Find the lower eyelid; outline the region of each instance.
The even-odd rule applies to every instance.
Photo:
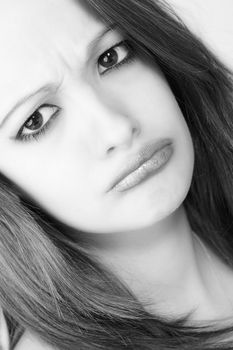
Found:
[[[112,70],[116,70],[122,68],[120,67],[134,62],[136,58],[136,55],[134,53],[130,53],[127,57],[120,62],[114,66],[110,68],[109,68],[103,72],[99,74],[102,76],[103,75],[108,75],[106,74],[111,73]]]
[[[37,140],[43,135],[47,134],[47,133],[52,126],[53,124],[59,116],[61,111],[61,108],[58,108],[58,109],[51,117],[43,127],[38,131],[30,134],[20,135],[15,137],[14,139],[19,142],[27,142]]]
[[[130,41],[126,39],[123,39],[121,40],[115,44],[111,46],[109,46],[106,50],[102,50],[102,52],[97,58],[96,62],[97,64],[101,56],[103,56],[108,52],[113,49],[123,46],[125,46],[128,50],[130,52],[134,51],[133,45],[132,45]]]

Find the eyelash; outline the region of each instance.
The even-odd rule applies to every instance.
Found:
[[[20,129],[17,134],[15,138],[17,141],[26,142],[34,140],[39,140],[41,136],[46,134],[47,131],[58,116],[59,116],[61,108],[57,106],[50,104],[43,104],[29,117]],[[52,115],[42,128],[37,132],[29,134],[22,134],[22,130],[24,129],[25,125],[35,114],[35,113],[46,107],[49,108],[57,108],[57,110]],[[97,64],[98,65],[100,58],[103,57],[112,50],[113,50],[121,46],[125,46],[127,48],[128,52],[127,56],[122,60],[118,63],[109,68],[107,68],[104,72],[100,73],[98,73],[102,76],[109,73],[114,70],[119,69],[120,69],[122,65],[129,64],[134,60],[136,55],[135,54],[134,50],[128,40],[122,40],[122,41],[118,43],[111,47],[98,57]]]
[[[100,75],[104,75],[108,73],[113,70],[118,69],[123,65],[131,63],[135,58],[136,54],[134,49],[131,44],[128,40],[123,40],[111,47],[102,54],[99,57],[97,61],[97,65],[100,59],[100,58],[106,56],[106,54],[112,50],[120,47],[123,46],[127,48],[128,52],[127,56],[122,60],[118,63],[114,65],[110,68],[106,69],[104,72],[100,73]]]
[[[46,132],[58,116],[61,110],[62,109],[57,106],[50,104],[43,104],[29,117],[20,129],[17,134],[15,139],[18,141],[22,142],[26,142],[30,141],[37,140],[43,135],[47,133]],[[39,131],[34,133],[28,134],[22,134],[22,130],[24,129],[25,125],[35,114],[37,112],[43,109],[43,108],[47,108],[56,109],[56,110],[51,116],[49,119]]]

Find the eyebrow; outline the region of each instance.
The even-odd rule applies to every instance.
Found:
[[[59,87],[54,85],[55,84],[47,84],[43,86],[18,100],[16,103],[5,116],[0,124],[0,129],[2,128],[14,112],[23,104],[28,100],[36,96],[37,95],[42,93],[55,92],[57,91]],[[89,52],[93,51],[95,47],[99,42],[108,32],[113,30],[116,26],[116,24],[112,23],[114,24],[111,24],[97,35],[88,45],[88,50]]]

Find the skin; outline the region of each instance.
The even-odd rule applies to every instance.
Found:
[[[89,244],[94,254],[123,279],[141,300],[149,298],[151,302],[149,309],[172,315],[182,314],[196,306],[195,318],[199,320],[226,316],[229,309],[229,302],[222,303],[223,293],[216,286],[216,280],[209,267],[210,263],[195,240],[183,207],[183,202],[189,190],[194,166],[194,150],[191,136],[181,111],[159,67],[150,64],[137,56],[130,63],[102,74],[104,67],[100,65],[98,60],[101,55],[123,39],[122,34],[111,30],[89,51],[88,46],[106,27],[77,2],[62,0],[0,0],[0,47],[4,47],[1,53],[0,80],[0,94],[2,98],[0,109],[0,123],[18,101],[34,91],[46,85],[51,85],[15,109],[0,130],[0,171],[20,187],[38,204],[56,218],[68,225]],[[107,191],[110,184],[126,163],[146,142],[168,138],[172,141],[173,154],[163,170],[143,183],[126,192]],[[42,104],[51,104],[55,107],[43,109],[44,125],[59,108],[59,113],[44,134],[36,140],[32,139],[23,142],[15,139],[20,129],[25,134],[36,132],[26,127],[26,122],[32,122],[31,116]],[[213,262],[229,290],[232,286],[232,273],[213,256]],[[120,59],[130,53],[122,45],[117,52]],[[154,306],[159,303],[159,309]]]
[[[48,91],[34,97],[26,102],[13,113],[0,132],[0,170],[9,178],[21,187],[42,206],[65,223],[88,232],[107,233],[140,229],[151,224],[174,211],[182,202],[189,188],[192,175],[194,158],[191,138],[186,124],[176,101],[158,67],[153,68],[139,59],[114,71],[109,71],[102,76],[98,73],[103,67],[95,63],[101,54],[123,39],[117,32],[107,33],[95,49],[96,54],[86,52],[88,44],[105,28],[103,24],[93,18],[79,6],[70,1],[68,5],[62,0],[55,4],[53,0],[40,2],[23,0],[22,4],[14,6],[13,15],[17,17],[17,27],[8,22],[8,17],[12,15],[12,2],[1,1],[3,22],[0,28],[10,34],[0,36],[0,45],[7,48],[2,57],[0,91],[4,96],[4,103],[0,110],[0,122],[18,100],[27,94],[47,84],[54,84],[56,92]],[[129,192],[123,194],[107,192],[108,187],[126,163],[139,149],[144,143],[169,137],[173,143],[174,153],[166,169],[149,181]],[[40,139],[22,142],[11,139],[35,110],[43,103],[51,103],[61,108],[60,114],[47,132]],[[122,46],[118,54],[125,58],[127,51]],[[52,111],[43,111],[47,120]],[[25,8],[30,12],[30,21],[28,24],[28,15]],[[57,11],[51,11],[55,5]]]
[[[4,317],[3,313],[0,308],[0,348],[3,350],[5,350],[9,348],[9,334],[8,334],[6,321]]]

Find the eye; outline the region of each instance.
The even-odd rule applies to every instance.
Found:
[[[26,121],[20,129],[17,134],[16,139],[18,140],[25,141],[30,140],[34,138],[37,138],[43,133],[47,130],[51,123],[58,114],[59,110],[61,109],[57,106],[48,104],[45,104],[39,107]]]
[[[134,57],[134,53],[133,49],[129,43],[129,42],[125,40],[115,45],[101,55],[98,60],[98,70],[100,74],[101,75],[105,74],[108,71],[112,69],[119,68],[120,65],[127,63],[133,59]]]

